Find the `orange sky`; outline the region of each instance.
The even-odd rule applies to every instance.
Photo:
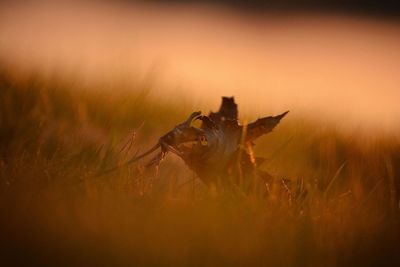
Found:
[[[181,94],[176,94],[177,87],[203,101],[210,101],[210,105],[216,105],[221,95],[235,95],[242,108],[248,111],[277,113],[288,109],[301,112],[312,112],[343,123],[389,129],[400,124],[399,86],[400,82],[400,24],[368,18],[321,14],[291,14],[252,16],[215,8],[152,6],[121,6],[101,4],[31,4],[2,6],[0,10],[0,56],[26,67],[50,71],[55,68],[76,72],[90,79],[112,79],[115,73],[123,72],[134,77],[139,73],[144,73],[154,66],[160,70],[158,80],[166,94],[179,98]]]

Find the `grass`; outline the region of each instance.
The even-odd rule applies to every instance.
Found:
[[[113,166],[150,147],[158,137],[183,120],[193,110],[190,102],[180,106],[156,98],[147,82],[139,82],[128,88],[126,84],[115,84],[111,91],[105,86],[82,85],[78,80],[47,77],[33,73],[20,77],[4,67],[0,72],[0,222],[2,266],[262,266],[395,266],[400,263],[398,252],[400,237],[399,204],[400,174],[400,143],[397,136],[360,137],[358,133],[340,132],[335,126],[292,115],[271,134],[261,139],[256,146],[256,152],[270,159],[262,166],[276,177],[268,196],[246,195],[228,190],[217,194],[200,183],[178,158],[169,157],[158,171],[143,169],[140,163],[103,176],[94,176],[98,170]],[[291,180],[290,190],[281,185],[282,178]]]

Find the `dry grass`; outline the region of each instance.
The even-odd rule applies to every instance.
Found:
[[[148,94],[150,88],[139,82],[131,93],[127,90],[109,91],[83,87],[77,82],[46,78],[33,74],[21,80],[2,68],[0,79],[0,221],[2,266],[42,265],[59,266],[223,266],[395,266],[400,263],[398,252],[400,233],[398,192],[400,185],[400,141],[395,137],[384,136],[360,139],[357,134],[340,133],[332,126],[296,118],[283,121],[274,133],[259,141],[256,152],[271,159],[263,166],[277,178],[268,196],[245,195],[238,191],[227,191],[216,194],[206,188],[175,158],[167,159],[157,175],[154,170],[145,170],[138,164],[104,176],[97,177],[93,175],[97,170],[112,166],[149,147],[158,137],[191,113],[189,102],[184,106],[169,105]],[[290,191],[281,186],[281,178],[292,179]]]

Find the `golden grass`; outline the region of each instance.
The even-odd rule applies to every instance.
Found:
[[[398,192],[400,184],[400,142],[394,137],[359,138],[357,134],[341,133],[332,126],[297,117],[283,121],[273,133],[261,139],[256,146],[257,153],[270,159],[263,167],[276,177],[268,196],[246,195],[228,190],[217,194],[203,186],[177,158],[171,157],[164,162],[157,175],[154,170],[144,170],[140,163],[100,177],[93,175],[100,169],[112,166],[149,147],[163,134],[191,112],[189,102],[183,106],[169,105],[148,94],[149,88],[140,82],[131,90],[103,90],[81,86],[77,82],[45,78],[34,73],[22,79],[2,68],[0,76],[0,229],[4,266],[38,265],[65,266],[395,266],[400,263],[398,252],[400,233]],[[281,178],[292,180],[290,191],[281,186]]]

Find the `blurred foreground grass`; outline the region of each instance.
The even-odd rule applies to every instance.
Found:
[[[273,133],[261,139],[256,146],[257,153],[270,159],[262,166],[274,175],[276,181],[267,197],[247,195],[229,191],[217,194],[206,189],[181,162],[172,156],[163,163],[158,173],[154,170],[144,170],[140,163],[100,177],[93,175],[97,170],[112,166],[151,146],[164,133],[183,120],[192,111],[190,103],[173,104],[151,95],[148,82],[139,83],[129,90],[122,84],[115,84],[112,88],[81,85],[78,81],[44,77],[33,73],[21,78],[4,68],[0,72],[0,223],[2,266],[264,266],[398,266],[400,259],[399,187],[400,183],[400,142],[397,136],[360,137],[357,133],[341,133],[333,126],[297,117],[285,119]],[[290,191],[281,187],[281,178],[292,180]]]

